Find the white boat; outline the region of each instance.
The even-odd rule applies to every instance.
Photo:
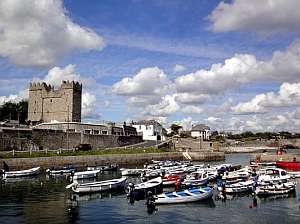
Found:
[[[47,169],[46,172],[47,173],[51,175],[56,175],[69,174],[73,172],[76,172],[77,171],[77,167],[72,164],[65,164],[63,167],[59,168],[57,168],[53,167],[53,166]]]
[[[275,195],[286,194],[295,191],[296,187],[296,182],[288,181],[290,182],[282,183],[260,185],[256,186],[254,191],[258,196],[263,195],[261,196],[271,195]]]
[[[261,169],[258,172],[258,183],[264,182],[269,183],[271,182],[275,184],[280,182],[283,183],[288,181],[291,177],[286,171],[280,168],[276,168],[270,167],[269,168]]]
[[[202,187],[194,189],[188,189],[180,191],[176,191],[172,192],[164,193],[154,196],[155,200],[155,204],[165,204],[182,203],[193,202],[203,200],[212,197],[213,193],[213,188],[208,186],[206,187]]]
[[[68,189],[70,188],[72,189],[74,193],[88,193],[99,192],[117,189],[124,188],[127,178],[117,178],[119,179],[114,179],[102,181],[91,182],[79,184],[76,180],[71,184],[65,187]]]
[[[161,177],[157,177],[144,182],[138,184],[128,183],[127,189],[128,196],[130,196],[137,199],[143,199],[148,195],[146,194],[150,191],[154,194],[159,194],[163,192],[163,184],[162,179]]]
[[[224,191],[224,187],[225,185],[225,189],[226,193],[230,194],[231,193],[239,193],[249,191],[253,189],[254,182],[252,178],[251,180],[236,182],[238,183],[225,184],[224,186],[219,186],[218,185],[218,189],[221,193],[222,192]]]
[[[144,169],[137,169],[139,168],[133,169],[126,168],[122,168],[120,169],[122,176],[129,176],[140,175],[146,170]]]
[[[2,179],[11,178],[23,177],[37,175],[40,173],[40,167],[34,167],[34,168],[22,170],[12,171],[4,171],[2,174]]]
[[[186,177],[181,184],[183,184],[185,187],[190,188],[196,186],[201,186],[205,185],[209,182],[209,178],[206,172],[199,170],[200,171],[195,171],[187,175]]]
[[[74,180],[72,181],[80,179],[95,178],[99,175],[100,171],[101,170],[90,170],[90,171],[74,172],[69,175],[71,181]]]

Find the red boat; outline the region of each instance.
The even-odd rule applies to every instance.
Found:
[[[300,162],[298,161],[277,161],[276,160],[275,165],[278,167],[283,169],[296,171],[300,171]]]

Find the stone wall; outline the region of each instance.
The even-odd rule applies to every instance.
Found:
[[[34,150],[38,150],[42,148],[48,150],[71,149],[75,146],[81,143],[88,143],[92,145],[93,149],[99,149],[119,147],[140,143],[143,141],[141,136],[128,136],[106,135],[97,135],[78,133],[66,133],[61,131],[47,130],[18,130],[8,129],[2,132],[1,131],[0,142],[0,151],[7,150]]]
[[[51,166],[59,167],[65,165],[63,164],[71,163],[77,166],[82,170],[85,165],[95,165],[96,161],[98,165],[103,164],[111,164],[115,163],[120,165],[120,167],[124,166],[129,168],[130,166],[134,165],[142,167],[145,162],[149,163],[153,160],[184,160],[182,152],[173,153],[155,153],[133,154],[109,155],[102,155],[80,156],[61,156],[49,157],[27,158],[15,158],[5,159],[6,164],[7,163],[11,170],[22,169],[26,169],[34,167],[39,166],[43,169],[47,169]],[[205,154],[198,154],[194,157],[199,161],[215,161],[224,160],[224,154],[217,154],[213,153]],[[3,159],[0,159],[1,166],[3,163]],[[126,153],[125,148],[123,153]]]

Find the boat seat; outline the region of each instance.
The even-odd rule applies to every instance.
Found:
[[[202,193],[198,190],[200,189],[191,189],[188,191],[194,194],[200,194]]]

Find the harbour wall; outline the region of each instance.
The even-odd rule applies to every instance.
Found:
[[[0,162],[2,165],[4,160],[12,170],[19,169],[26,169],[38,166],[42,169],[46,169],[52,166],[56,167],[60,167],[65,164],[70,163],[75,165],[79,167],[79,169],[83,169],[85,165],[95,165],[96,162],[98,165],[105,164],[112,164],[116,163],[122,166],[143,165],[145,163],[151,163],[151,160],[186,160],[181,152],[168,152],[166,153],[155,153],[133,154],[120,154],[98,155],[76,156],[59,156],[47,157],[25,158],[18,158],[0,159]],[[221,152],[198,152],[196,153],[190,153],[193,161],[220,161],[225,160],[225,154]]]

